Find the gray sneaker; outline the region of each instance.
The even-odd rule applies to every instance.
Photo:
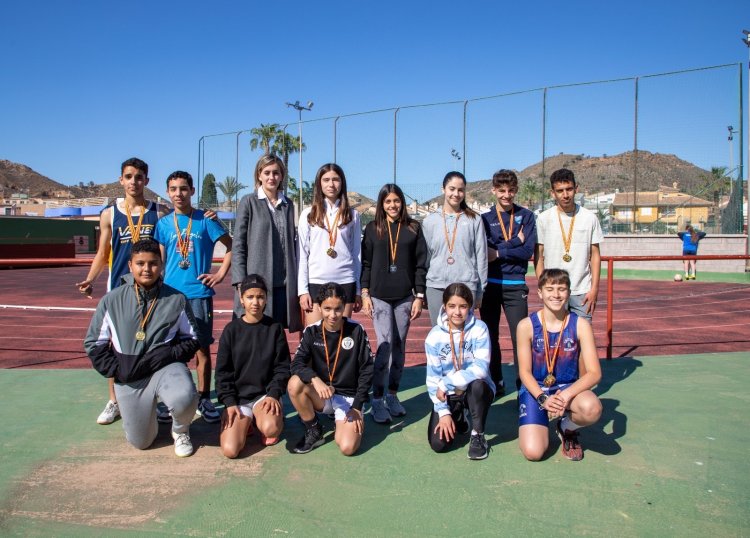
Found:
[[[173,431],[172,436],[174,440],[174,449],[176,456],[181,457],[187,457],[193,454],[193,446],[190,440],[190,437],[188,433],[177,433]]]
[[[371,414],[372,418],[376,423],[383,424],[387,424],[392,422],[392,419],[388,409],[385,404],[383,398],[373,399],[371,407]]]
[[[113,423],[120,415],[119,407],[117,403],[111,400],[109,400],[104,409],[100,414],[97,419],[97,423],[101,425],[107,425]]]
[[[405,409],[399,400],[397,395],[388,393],[385,398],[386,405],[391,416],[394,417],[400,417],[406,415],[406,411]]]

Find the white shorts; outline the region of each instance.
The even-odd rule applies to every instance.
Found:
[[[346,397],[335,393],[332,397],[324,401],[324,406],[321,412],[325,414],[329,414],[334,413],[336,421],[346,421],[346,415],[351,408],[354,398],[355,397]]]
[[[251,419],[252,419],[254,415],[253,411],[255,407],[263,401],[268,395],[263,395],[258,397],[254,400],[245,404],[240,405],[239,408],[242,415]]]

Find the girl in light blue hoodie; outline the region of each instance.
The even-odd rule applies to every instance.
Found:
[[[437,452],[447,451],[453,444],[457,434],[466,433],[470,430],[466,415],[471,415],[471,434],[468,457],[475,460],[487,458],[488,448],[484,433],[487,414],[495,392],[495,386],[489,375],[490,340],[487,327],[482,321],[475,318],[472,311],[473,297],[470,289],[464,283],[454,283],[445,288],[437,325],[432,328],[425,341],[426,364],[426,381],[428,393],[433,403],[433,409],[428,428],[428,440],[432,449]]]

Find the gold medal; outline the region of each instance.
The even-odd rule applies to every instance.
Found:
[[[141,317],[140,329],[135,334],[135,339],[138,341],[144,341],[146,337],[145,328],[152,314],[158,300],[158,289],[153,301],[150,306],[148,306],[145,316],[143,314],[143,308],[149,303],[146,297],[146,305],[141,306],[140,295],[138,289],[138,285],[134,283],[134,289],[135,291],[139,309],[139,313]]]
[[[329,222],[327,214],[325,216],[325,222],[329,239],[329,247],[326,252],[328,256],[334,259],[337,257],[337,253],[333,246],[336,244],[338,229],[338,223],[341,215],[338,211],[332,225]]]
[[[146,210],[146,206],[141,206],[141,209],[137,224],[138,225],[134,225],[132,218],[131,210],[126,201],[125,200],[125,205],[126,215],[128,223],[128,228],[131,235],[130,240],[132,244],[140,240],[141,227]]]
[[[177,239],[177,245],[182,259],[178,263],[178,267],[181,269],[188,269],[191,265],[188,259],[190,248],[190,239],[192,224],[192,209],[190,214],[188,217],[188,224],[185,233],[185,239],[183,240],[181,231],[178,224],[177,214],[176,210],[173,214],[174,225],[175,227]]]
[[[560,214],[559,208],[557,214],[565,252],[565,253],[562,257],[563,261],[567,263],[571,261],[572,257],[568,254],[571,248],[573,233],[575,218],[575,212],[571,218],[571,219],[567,234],[567,236],[565,232]]]
[[[567,312],[561,324],[559,336],[555,346],[550,357],[550,352],[549,339],[545,320],[544,311],[539,311],[539,317],[541,320],[543,336],[545,359],[546,366],[548,372],[547,376],[542,380],[545,387],[552,387],[556,382],[556,378],[554,374],[554,371],[563,338],[563,334],[568,318]]]

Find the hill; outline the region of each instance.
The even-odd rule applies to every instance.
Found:
[[[544,164],[546,178],[558,168],[568,168],[574,172],[581,193],[614,192],[633,191],[634,152],[630,151],[618,155],[595,157],[582,155],[564,154],[548,157]],[[693,192],[702,182],[701,177],[711,173],[671,154],[662,154],[639,150],[637,159],[637,190],[642,191],[654,191],[661,185],[671,185],[676,182],[681,192]],[[488,203],[494,200],[491,193],[491,179],[470,182],[467,186],[468,199]],[[542,176],[542,163],[539,162],[517,172],[520,184],[529,179],[539,180]],[[442,196],[437,196],[429,201],[442,203]]]
[[[25,165],[6,160],[0,160],[0,187],[4,192],[5,197],[18,193],[28,194],[30,198],[74,198],[105,197],[112,198],[121,197],[123,190],[118,180],[104,184],[95,184],[91,181],[88,185],[81,183],[77,186],[68,186],[53,180],[37,172]],[[147,199],[156,200],[160,195],[146,187],[145,194]]]

